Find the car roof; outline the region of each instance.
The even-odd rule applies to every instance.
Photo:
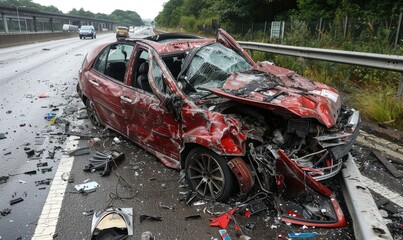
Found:
[[[173,52],[178,52],[185,51],[211,43],[215,41],[214,39],[210,39],[202,37],[195,35],[179,33],[165,33],[163,34],[159,34],[144,38],[132,39],[125,39],[129,42],[133,41],[138,42],[143,42],[149,45],[155,49],[159,54],[165,54]]]

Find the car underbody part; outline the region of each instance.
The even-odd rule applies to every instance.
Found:
[[[129,236],[133,236],[133,208],[120,208],[112,207],[102,211],[98,211],[94,214],[92,219],[91,234],[91,239],[94,240],[121,239],[125,239]]]
[[[102,151],[104,152],[97,151],[92,157],[89,161],[90,162],[89,164],[85,166],[83,170],[87,172],[92,172],[100,170],[104,171],[103,172],[99,174],[102,176],[106,176],[110,174],[113,168],[117,166],[125,157],[124,153],[116,150],[113,150],[109,151]]]

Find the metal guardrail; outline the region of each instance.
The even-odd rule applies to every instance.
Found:
[[[389,230],[386,225],[386,222],[380,214],[370,191],[366,186],[362,179],[362,176],[350,153],[348,159],[345,163],[345,168],[342,169],[342,177],[343,181],[341,181],[343,194],[350,214],[353,220],[353,226],[355,238],[358,240],[392,240],[393,238]]]
[[[403,56],[393,55],[386,55],[380,54],[359,52],[335,50],[302,47],[272,44],[240,41],[238,43],[245,49],[261,51],[273,53],[300,57],[321,60],[341,63],[346,64],[355,65],[399,72],[401,75],[400,83],[398,90],[397,97],[401,97],[403,92]]]

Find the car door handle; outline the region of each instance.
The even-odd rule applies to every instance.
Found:
[[[120,99],[126,102],[131,103],[132,103],[132,101],[129,97],[125,96],[120,96]]]
[[[89,82],[93,85],[98,87],[99,85],[99,83],[95,80],[89,80]]]

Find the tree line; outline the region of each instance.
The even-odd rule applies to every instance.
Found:
[[[260,23],[268,21],[287,21],[291,19],[298,19],[304,21],[316,21],[320,19],[331,20],[347,16],[351,16],[368,20],[373,21],[395,18],[403,11],[403,1],[389,0],[283,0],[182,0],[169,0],[155,19],[158,26],[167,27],[186,27],[190,29],[196,25],[210,24],[215,21],[222,23]]]
[[[134,11],[126,10],[127,11],[116,9],[111,14],[97,13],[92,13],[91,11],[87,11],[82,8],[78,9],[78,10],[74,8],[66,14],[77,16],[92,18],[97,19],[114,21],[138,26],[144,25],[142,20],[138,13]],[[20,7],[24,6],[24,7],[41,11],[54,13],[58,13],[62,14],[63,12],[56,7],[52,5],[48,6],[43,6],[37,3],[32,2],[32,0],[0,0],[0,4],[4,6],[11,6]]]

